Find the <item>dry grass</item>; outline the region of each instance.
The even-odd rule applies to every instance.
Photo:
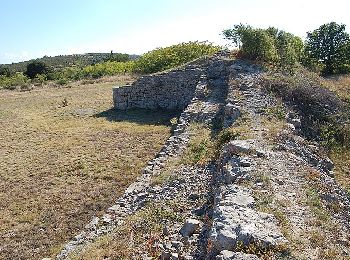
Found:
[[[179,208],[182,205],[177,205],[176,201],[159,204],[150,204],[140,211],[126,219],[123,225],[116,228],[109,234],[103,236],[91,244],[83,251],[70,256],[71,260],[120,259],[141,259],[141,254],[144,253],[157,259],[160,258],[161,250],[158,245],[159,240],[164,238],[163,230],[164,224],[169,225],[173,225],[176,223],[182,223],[184,220]]]
[[[337,76],[334,76],[323,79],[324,85],[331,90],[331,91],[336,93],[343,101],[350,102],[350,75],[341,75]]]
[[[345,147],[343,148],[336,147],[330,151],[329,155],[331,159],[335,165],[335,170],[334,168],[335,176],[337,181],[348,193],[350,196],[350,154],[349,149]],[[334,76],[323,79],[324,85],[333,92],[337,94],[342,100],[350,104],[350,75],[337,75],[339,76]]]
[[[331,151],[330,156],[331,160],[334,162],[335,166],[334,173],[335,173],[335,177],[338,183],[346,190],[350,197],[350,151],[346,149],[333,149],[335,150]]]
[[[58,252],[64,242],[77,233],[94,215],[98,215],[114,202],[117,196],[137,177],[144,166],[159,150],[170,133],[170,126],[165,124],[173,115],[140,111],[121,112],[117,113],[110,109],[112,105],[111,85],[125,84],[126,76],[122,82],[92,84],[80,86],[76,85],[64,88],[41,88],[27,92],[0,90],[0,139],[1,143],[0,158],[0,259],[38,259],[45,256],[51,256]]]

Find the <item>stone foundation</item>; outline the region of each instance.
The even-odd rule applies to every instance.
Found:
[[[113,96],[114,108],[117,109],[124,110],[132,108],[157,109],[182,110],[189,104],[194,95],[195,90],[201,74],[202,74],[204,69],[199,64],[191,64],[180,69],[168,72],[160,73],[144,76],[142,77],[131,85],[117,87],[113,88]]]

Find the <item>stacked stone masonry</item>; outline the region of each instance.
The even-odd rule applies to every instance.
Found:
[[[113,90],[113,95],[114,107],[117,109],[124,110],[132,108],[157,109],[182,110],[188,105],[193,97],[196,86],[200,76],[203,72],[203,69],[200,65],[192,64],[184,68],[168,72],[169,73],[162,73],[144,76],[131,85],[116,87]]]

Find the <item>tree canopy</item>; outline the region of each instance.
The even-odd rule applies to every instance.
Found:
[[[273,63],[280,65],[283,67],[292,66],[301,59],[303,51],[303,43],[300,38],[292,34],[276,28],[270,27],[267,29],[254,28],[248,25],[239,24],[234,26],[233,29],[229,29],[222,31],[225,38],[232,41],[235,45],[239,47],[242,55],[250,59]]]
[[[27,66],[26,72],[25,73],[29,78],[34,79],[37,75],[41,74],[45,74],[49,72],[49,69],[45,63],[41,61],[31,61]]]
[[[347,63],[349,63],[350,57],[350,43],[349,34],[345,30],[345,24],[339,24],[332,22],[320,26],[319,28],[311,32],[307,32],[306,46],[305,50],[307,58],[311,61],[323,63],[323,74],[332,74],[342,72],[342,70]]]

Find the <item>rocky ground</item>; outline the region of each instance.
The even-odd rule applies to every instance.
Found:
[[[256,65],[237,60],[232,60],[226,55],[218,55],[212,59],[197,85],[194,98],[182,113],[173,134],[156,157],[150,162],[137,182],[133,183],[108,211],[102,217],[93,219],[82,232],[66,245],[57,258],[62,259],[229,259],[273,259],[277,258],[298,259],[348,259],[350,255],[349,234],[349,198],[335,182],[332,172],[333,163],[319,152],[317,145],[308,143],[302,136],[300,129],[302,118],[274,97],[264,92],[259,83],[263,73]],[[223,142],[213,142],[210,160],[197,160],[195,164],[185,160],[189,152],[198,153],[190,144],[199,134],[192,125],[199,125],[207,129],[213,140],[219,136],[220,128],[235,134]],[[206,147],[202,141],[199,151]]]

